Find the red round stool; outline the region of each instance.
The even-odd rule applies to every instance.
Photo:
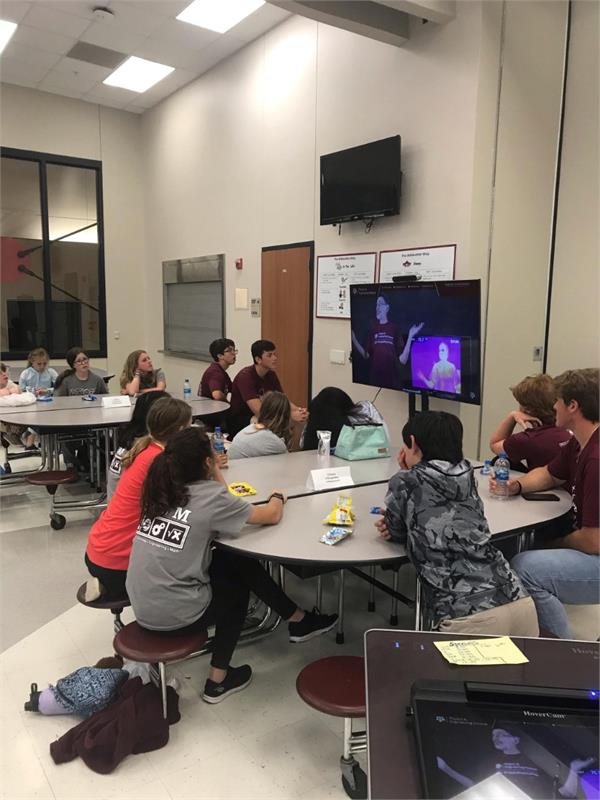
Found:
[[[343,787],[350,798],[367,798],[367,782],[366,775],[352,754],[366,751],[366,731],[353,731],[352,720],[365,717],[366,713],[364,662],[363,658],[354,656],[335,656],[318,660],[306,666],[297,677],[296,686],[299,696],[309,705],[322,713],[344,718],[344,741],[343,754],[340,759]]]
[[[54,499],[58,486],[75,482],[78,478],[76,470],[56,470],[54,471],[42,471],[24,476],[29,484],[37,486],[44,486],[51,496],[50,517],[50,525],[55,530],[59,530],[65,527],[66,519],[63,515],[57,514],[54,509]]]
[[[116,653],[127,659],[150,664],[150,674],[153,681],[161,690],[163,709],[163,717],[167,719],[166,663],[182,660],[200,651],[208,639],[207,632],[176,635],[166,635],[144,629],[136,622],[132,622],[122,628],[114,637],[113,646]]]

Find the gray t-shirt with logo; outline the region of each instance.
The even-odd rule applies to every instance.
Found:
[[[127,574],[126,589],[139,625],[152,630],[174,630],[191,624],[201,616],[209,605],[212,595],[208,570],[211,562],[211,543],[219,533],[238,535],[245,525],[252,509],[248,502],[229,493],[225,486],[214,481],[206,480],[189,484],[190,500],[186,506],[168,512],[153,519],[143,518],[135,535]]]
[[[279,454],[288,452],[284,441],[270,430],[258,428],[252,423],[239,431],[234,438],[227,452],[229,458],[234,459]]]
[[[91,394],[107,394],[108,390],[103,378],[91,372],[86,380],[81,380],[74,374],[68,375],[61,383],[58,389],[55,390],[55,396],[81,396]]]

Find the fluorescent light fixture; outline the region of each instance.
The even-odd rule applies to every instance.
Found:
[[[0,20],[0,53],[2,53],[17,28],[17,24],[13,22],[2,20]]]
[[[220,33],[224,33],[236,25],[255,11],[264,4],[264,0],[195,0],[177,16],[178,20]]]
[[[139,93],[143,93],[174,71],[175,68],[137,57],[131,56],[102,82],[107,85],[121,87]]]

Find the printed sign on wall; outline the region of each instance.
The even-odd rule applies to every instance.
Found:
[[[324,318],[350,319],[350,286],[354,284],[375,283],[376,261],[376,252],[323,256],[319,256],[317,260],[317,285],[316,316]]]
[[[392,282],[395,276],[416,276],[418,280],[428,281],[437,280],[450,280],[454,279],[456,244],[450,245],[440,245],[418,248],[388,251],[381,251],[380,255],[379,276],[379,283]]]

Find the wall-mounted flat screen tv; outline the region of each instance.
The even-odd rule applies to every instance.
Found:
[[[321,156],[320,161],[320,225],[337,224],[349,221],[399,214],[401,179],[401,137],[397,135],[384,139]]]
[[[480,280],[475,280],[441,281],[352,285],[350,292],[353,382],[380,387],[424,394],[480,405]]]

